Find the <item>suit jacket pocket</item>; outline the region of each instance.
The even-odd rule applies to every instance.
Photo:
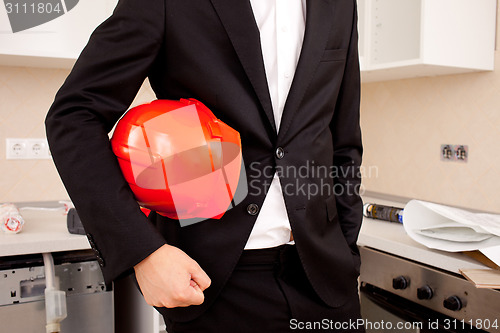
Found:
[[[345,61],[347,54],[347,49],[327,49],[329,50],[325,50],[321,59],[322,62],[333,61]]]

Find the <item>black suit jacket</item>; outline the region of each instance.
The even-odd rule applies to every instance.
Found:
[[[201,314],[213,301],[230,275],[244,247],[257,216],[247,213],[247,206],[252,203],[261,207],[274,170],[282,171],[280,177],[287,211],[300,258],[311,284],[324,302],[333,307],[342,306],[355,284],[360,267],[356,241],[362,218],[361,201],[354,189],[361,183],[358,171],[362,150],[359,122],[359,73],[355,0],[308,0],[306,27],[302,51],[277,135],[262,59],[258,29],[248,0],[121,0],[111,17],[96,30],[55,99],[46,119],[47,135],[54,160],[63,181],[80,215],[92,245],[98,255],[107,282],[131,272],[132,267],[165,243],[179,247],[196,260],[212,279],[212,284],[206,291],[204,305],[162,311],[177,320],[189,320]],[[178,222],[152,214],[150,221],[141,212],[127,184],[124,180],[109,144],[108,133],[129,106],[146,76],[159,99],[195,98],[206,104],[218,118],[240,132],[250,193],[241,204],[227,212],[220,220],[209,220],[181,228]],[[275,153],[281,146],[286,154],[280,160]]]

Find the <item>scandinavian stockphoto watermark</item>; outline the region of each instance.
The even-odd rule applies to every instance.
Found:
[[[35,27],[53,20],[65,14],[72,9],[78,4],[79,0],[3,0],[12,31],[14,33],[26,30]]]
[[[361,195],[365,192],[360,180],[363,179],[378,177],[378,166],[357,166],[352,164],[340,166],[329,165],[331,166],[320,165],[313,161],[305,161],[301,166],[277,166],[263,165],[259,162],[252,162],[249,167],[248,184],[249,194],[258,195],[266,193],[271,185],[274,174],[281,179],[286,179],[286,181],[281,181],[281,187],[284,195],[289,196],[299,195],[309,198],[317,196],[344,195]]]

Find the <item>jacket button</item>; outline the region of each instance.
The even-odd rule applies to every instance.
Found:
[[[105,263],[103,259],[100,255],[97,255],[96,258],[97,261],[100,266],[103,267],[105,266]]]
[[[252,204],[254,203],[247,205],[247,210],[248,214],[252,215],[253,216],[258,214],[259,210],[259,208],[257,204]]]
[[[278,159],[282,159],[284,157],[285,153],[283,148],[282,147],[278,147],[276,150],[276,156]]]

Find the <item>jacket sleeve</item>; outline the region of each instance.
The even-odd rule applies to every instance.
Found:
[[[333,180],[337,184],[342,184],[341,194],[336,196],[336,204],[341,227],[347,242],[354,254],[359,254],[356,243],[362,220],[362,203],[359,193],[359,187],[361,183],[360,167],[362,156],[362,146],[359,111],[360,103],[360,75],[358,49],[357,16],[356,6],[354,9],[353,21],[351,37],[343,79],[333,117],[330,127],[332,132],[334,152],[334,166],[338,172],[335,172],[338,176]]]
[[[108,135],[116,122],[129,107],[142,83],[152,70],[154,62],[162,46],[165,22],[164,0],[120,0],[112,16],[96,29],[65,82],[58,92],[46,118],[46,131],[51,153],[58,171],[82,221],[91,245],[98,257],[107,283],[128,272],[132,267],[164,244],[165,240],[142,213],[128,185],[125,181],[111,148]]]

